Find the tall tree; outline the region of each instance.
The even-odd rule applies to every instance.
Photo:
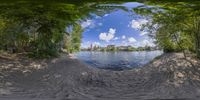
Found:
[[[157,7],[139,7],[133,10],[137,12],[138,13],[147,16],[151,18],[150,24],[146,25],[151,33],[154,34],[153,36],[158,39],[158,43],[163,47],[164,51],[171,51],[188,50],[193,51],[196,53],[197,57],[200,57],[200,49],[199,42],[200,44],[199,37],[200,33],[199,32],[199,24],[200,16],[199,18],[200,11],[199,6],[200,8],[200,2],[172,2],[168,2],[164,1],[166,2],[148,2],[148,4],[155,5],[157,5]]]

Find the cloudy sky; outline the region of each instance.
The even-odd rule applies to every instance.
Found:
[[[140,31],[140,29],[142,26],[142,25],[147,23],[149,21],[148,20],[138,15],[133,12],[126,12],[120,9],[113,12],[100,17],[95,15],[91,19],[87,19],[81,22],[81,25],[84,30],[85,30],[83,33],[81,47],[84,48],[89,47],[91,44],[96,45],[104,46],[112,44],[119,46],[125,45],[131,45],[135,47],[143,47],[147,45],[150,46],[154,46],[153,41],[152,39],[148,37],[148,32],[142,31]],[[129,9],[131,9],[140,5],[142,5],[143,4],[135,3],[127,3],[122,5],[125,6]]]

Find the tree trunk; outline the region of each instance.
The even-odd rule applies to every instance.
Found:
[[[196,47],[196,54],[199,59],[200,57],[200,33],[196,33],[196,38],[195,36],[196,40],[195,38],[196,42],[196,45],[195,43]]]
[[[200,18],[199,17],[195,17],[197,18],[194,18],[194,27],[195,41],[196,52],[197,58],[199,58],[200,60]]]
[[[196,54],[199,59],[200,57],[200,21],[197,17],[196,23],[196,27],[195,36],[195,40]]]

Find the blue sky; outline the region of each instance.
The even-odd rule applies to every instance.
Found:
[[[82,41],[81,46],[82,48],[86,48],[90,46],[91,44],[94,45],[104,46],[112,44],[119,46],[125,45],[123,46],[130,45],[136,47],[143,47],[147,45],[150,46],[154,46],[153,41],[153,40],[148,37],[148,32],[140,30],[143,24],[145,24],[149,22],[148,20],[143,17],[140,16],[131,11],[127,12],[119,9],[100,17],[95,15],[90,19],[87,19],[81,22],[81,25],[84,30],[83,34],[82,35]],[[143,5],[143,4],[133,2],[131,3],[127,3],[120,5],[126,7],[129,9],[131,9],[138,6]]]

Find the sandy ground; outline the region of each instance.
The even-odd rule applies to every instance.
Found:
[[[150,63],[143,67],[135,69],[123,71],[113,71],[91,68],[74,58],[70,58],[70,57],[64,54],[58,58],[46,60],[34,60],[23,57],[14,57],[10,56],[6,57],[0,57],[0,100],[130,100],[161,99],[196,100],[200,100],[200,61],[194,59],[189,57],[190,62],[192,62],[193,66],[187,61],[183,59],[183,55],[179,53],[173,53],[169,54],[166,54],[156,59]]]

